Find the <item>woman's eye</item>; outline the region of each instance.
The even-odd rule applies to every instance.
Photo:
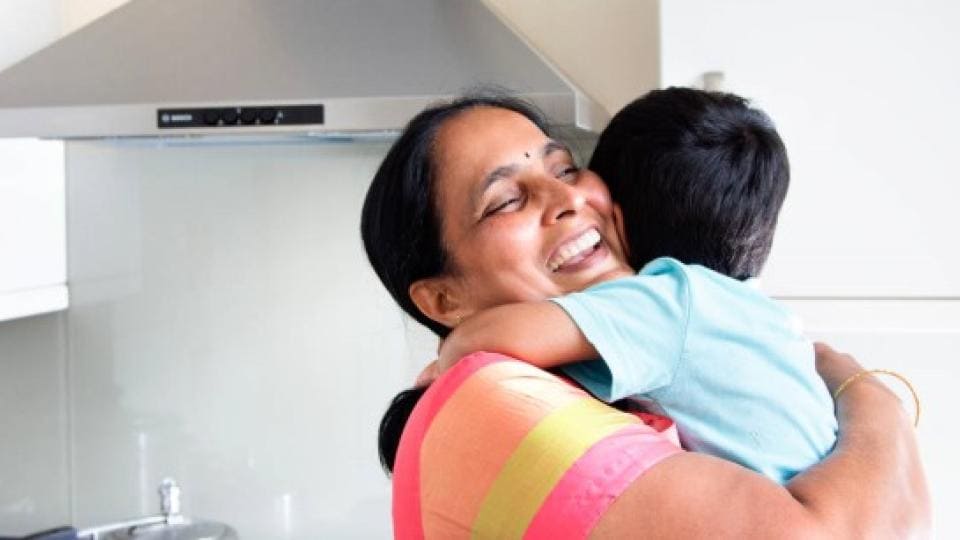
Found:
[[[520,199],[519,197],[513,197],[502,202],[494,206],[486,211],[483,216],[485,217],[505,210],[512,205],[519,203]]]
[[[572,165],[563,168],[556,177],[559,179],[570,181],[576,178],[581,168]]]

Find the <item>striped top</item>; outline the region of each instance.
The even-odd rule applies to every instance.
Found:
[[[609,506],[639,475],[662,459],[681,451],[674,434],[659,431],[673,424],[660,417],[640,416],[616,410],[551,374],[530,365],[501,355],[480,352],[467,356],[431,385],[414,408],[400,441],[396,457],[393,480],[393,514],[396,539],[441,538],[585,538]]]

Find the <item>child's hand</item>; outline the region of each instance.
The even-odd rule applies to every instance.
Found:
[[[433,382],[439,375],[437,372],[437,360],[434,360],[427,365],[421,372],[416,379],[415,386],[420,387],[427,386]]]
[[[464,353],[459,346],[460,341],[458,338],[463,332],[449,334],[447,339],[441,341],[438,351],[438,357],[433,363],[433,368],[434,372],[437,377],[449,370],[459,359]]]
[[[456,359],[447,359],[444,362],[444,355],[426,365],[417,377],[415,384],[416,387],[426,386],[430,384],[448,370],[456,363]]]

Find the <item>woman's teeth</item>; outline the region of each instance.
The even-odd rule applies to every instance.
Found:
[[[569,261],[587,253],[597,246],[601,240],[598,230],[590,229],[580,236],[562,246],[548,264],[551,271],[556,271]]]

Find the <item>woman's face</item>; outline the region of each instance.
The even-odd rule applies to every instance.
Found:
[[[477,310],[512,302],[538,300],[580,290],[589,285],[633,273],[625,262],[616,227],[609,192],[600,178],[591,172],[577,169],[567,147],[549,138],[525,117],[510,110],[479,106],[459,114],[442,125],[436,138],[437,180],[437,204],[442,223],[442,235],[455,272],[449,279],[458,292],[463,317]]]

